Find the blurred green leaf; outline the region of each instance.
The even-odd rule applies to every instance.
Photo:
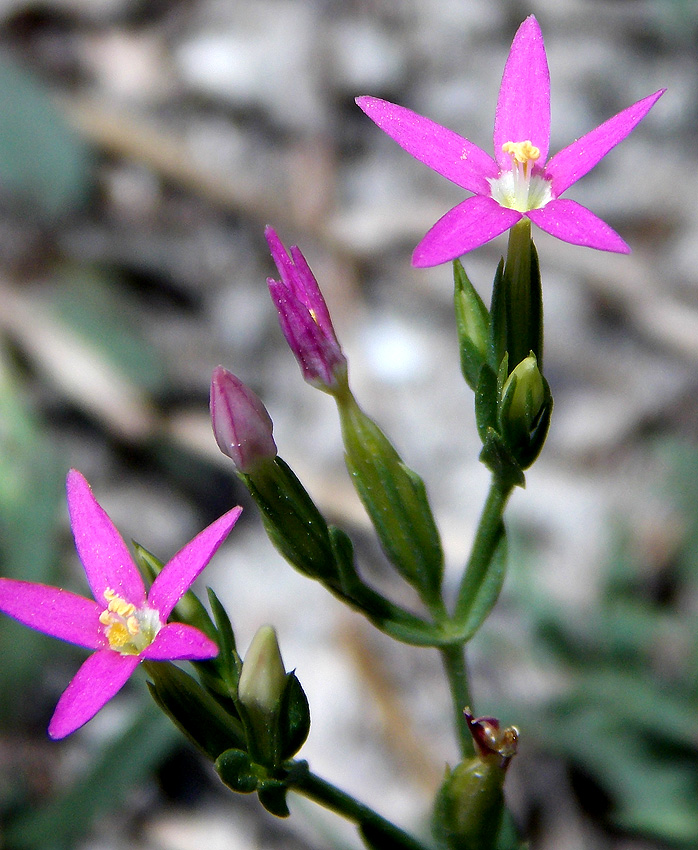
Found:
[[[58,317],[80,337],[99,351],[124,375],[141,388],[151,392],[157,392],[163,388],[165,381],[164,364],[154,347],[139,330],[140,306],[129,295],[123,284],[113,276],[95,269],[72,267],[63,269],[57,277],[54,292],[54,302]]]
[[[2,120],[0,127],[0,188],[36,208],[42,215],[53,218],[66,213],[86,199],[90,185],[91,171],[91,159],[89,149],[68,124],[41,81],[6,55],[0,55],[0,113]]]

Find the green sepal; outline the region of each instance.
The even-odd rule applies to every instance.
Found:
[[[506,573],[508,558],[508,544],[504,525],[502,522],[495,531],[493,548],[490,560],[483,564],[477,572],[469,570],[465,575],[453,619],[453,624],[463,642],[470,640],[486,619],[496,603],[500,593]]]
[[[267,811],[276,816],[282,818],[287,818],[290,814],[286,798],[288,788],[285,782],[277,779],[264,779],[259,781],[257,788],[258,797],[262,805]]]
[[[496,270],[493,282],[490,311],[489,360],[490,367],[496,374],[507,351],[507,325],[506,292],[504,286],[504,258],[501,258]]]
[[[227,688],[228,695],[232,697],[236,694],[242,662],[237,652],[234,634],[230,620],[223,606],[214,592],[210,587],[206,589],[216,625],[220,654],[214,661]]]
[[[499,434],[493,429],[489,427],[479,458],[484,465],[501,481],[504,486],[516,486],[525,487],[525,477],[521,467]]]
[[[310,728],[310,711],[307,697],[299,681],[294,672],[290,672],[287,676],[287,681],[282,698],[279,716],[279,725],[278,742],[280,757],[282,761],[292,758],[301,748],[307,739]]]
[[[498,428],[499,383],[497,372],[488,365],[481,369],[477,385],[475,389],[475,412],[477,429],[483,444],[486,442],[489,432]]]
[[[215,768],[223,783],[237,793],[247,794],[256,790],[259,782],[258,778],[255,774],[248,754],[240,749],[231,748],[219,755],[215,762]]]
[[[224,710],[220,703],[191,676],[172,664],[161,662],[144,662],[144,666],[152,681],[147,684],[151,694],[159,706],[194,744],[214,761],[225,750],[245,747],[245,735],[241,722]]]
[[[471,283],[460,261],[456,259],[453,264],[454,276],[454,302],[456,323],[460,354],[461,371],[468,384],[474,391],[478,383],[480,371],[488,360],[490,315],[480,296]]]
[[[345,462],[356,490],[376,531],[386,556],[403,578],[415,588],[428,607],[441,603],[440,591],[443,572],[443,553],[440,539],[422,479],[406,466],[384,433],[359,407],[349,390],[336,398],[340,415],[345,452]]]
[[[326,521],[297,477],[286,463],[278,455],[274,460],[261,466],[254,474],[240,475],[259,509],[265,530],[272,543],[287,561],[303,575],[331,584],[338,580]]]

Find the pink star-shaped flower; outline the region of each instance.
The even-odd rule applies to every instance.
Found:
[[[51,586],[0,577],[0,610],[31,628],[95,651],[82,665],[59,700],[48,729],[51,738],[59,739],[69,735],[93,717],[121,688],[142,660],[158,661],[208,659],[218,655],[218,646],[196,628],[182,623],[166,622],[175,605],[204,568],[237,521],[242,508],[234,508],[214,522],[181,549],[163,568],[154,581],[147,596],[142,578],[121,536],[95,498],[87,482],[79,472],[71,470],[67,479],[67,495],[71,525],[76,545],[94,600]]]
[[[496,109],[494,129],[494,159],[469,140],[405,108],[374,97],[358,97],[356,103],[383,130],[413,156],[459,186],[475,194],[444,214],[417,246],[412,257],[413,266],[428,267],[447,262],[483,244],[517,224],[525,215],[543,230],[568,243],[627,254],[631,249],[613,229],[582,205],[560,196],[631,132],[666,90],[661,88],[613,117],[547,160],[550,136],[550,78],[542,34],[536,18],[531,15],[518,28],[505,66]]]

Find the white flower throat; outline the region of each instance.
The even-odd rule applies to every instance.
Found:
[[[533,174],[533,164],[540,158],[540,150],[532,144],[530,140],[519,142],[507,142],[502,145],[502,151],[510,155],[512,160],[512,168],[504,171],[496,178],[487,178],[491,188],[491,197],[502,206],[521,212],[542,208],[552,199],[551,181],[546,179],[540,174]]]

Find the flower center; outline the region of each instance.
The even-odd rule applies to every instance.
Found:
[[[502,151],[510,155],[513,167],[504,171],[496,178],[488,178],[491,188],[491,197],[502,206],[522,212],[543,207],[552,199],[551,182],[538,173],[534,173],[534,164],[540,157],[540,150],[528,140],[518,142],[508,141],[502,145]]]
[[[108,640],[110,648],[124,655],[138,655],[148,646],[152,643],[161,626],[160,616],[156,610],[146,607],[139,609],[119,596],[108,587],[103,594],[108,604],[106,609],[100,614],[99,620],[105,628],[105,634]]]

